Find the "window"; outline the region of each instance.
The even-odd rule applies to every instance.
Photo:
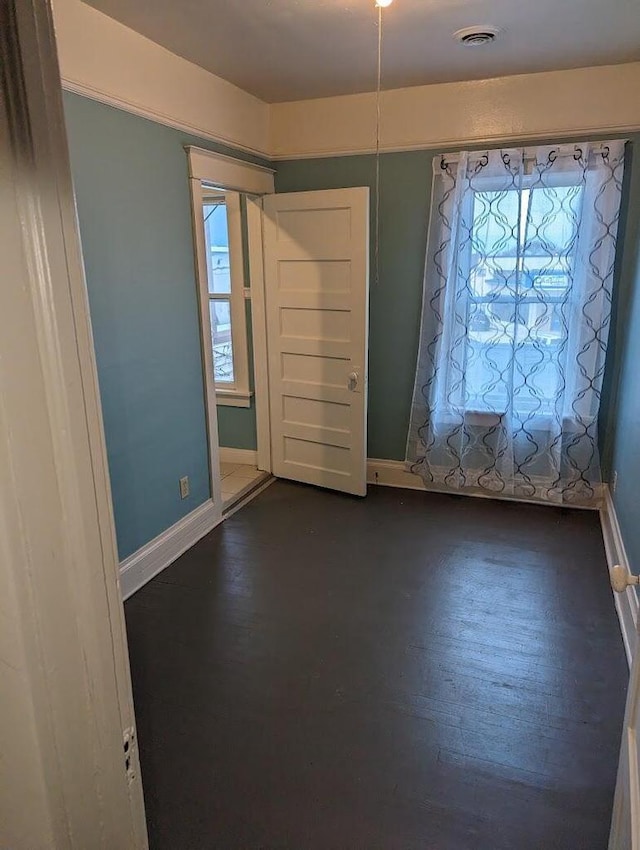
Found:
[[[204,192],[203,197],[203,212],[210,324],[215,387],[218,404],[231,404],[235,406],[249,406],[248,366],[242,254],[242,242],[239,195],[232,192],[212,194]]]
[[[522,414],[552,412],[564,380],[561,359],[569,323],[571,290],[583,189],[580,184],[498,191],[474,191],[471,198],[472,205],[466,321],[465,380],[459,387],[458,400],[474,410],[500,413],[507,409],[509,398]]]
[[[444,154],[434,158],[430,224],[426,252],[420,344],[406,456],[412,470],[435,488],[594,507],[601,498],[599,456],[599,409],[607,349],[625,149],[624,140]]]

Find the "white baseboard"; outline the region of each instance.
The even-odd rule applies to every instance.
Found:
[[[600,513],[601,523],[607,561],[609,570],[618,563],[632,571],[627,556],[612,497],[608,486],[604,486],[604,498]],[[637,625],[639,604],[635,589],[629,586],[623,594],[613,593],[622,633],[626,655],[630,668],[636,651],[637,639]]]
[[[219,452],[220,462],[243,464],[254,466],[257,466],[257,451],[251,450],[223,447],[220,447]]]
[[[405,461],[369,458],[367,462],[367,483],[383,486],[417,490],[426,490],[431,493],[439,493],[451,495],[462,495],[466,497],[544,505],[557,506],[557,503],[547,502],[540,499],[526,499],[519,496],[504,495],[497,493],[470,491],[472,490],[458,491],[437,486],[426,486],[421,476],[412,473],[407,470]],[[606,485],[597,485],[596,496],[593,505],[586,506],[571,504],[562,506],[578,510],[599,510],[603,500],[603,493]],[[541,479],[540,484],[545,483]]]
[[[219,510],[215,508],[213,501],[207,501],[120,563],[120,583],[122,595],[125,600],[173,562],[182,554],[222,521]]]
[[[381,486],[396,487],[408,489],[425,490],[424,480],[420,476],[416,475],[406,470],[404,461],[369,458],[367,461],[367,482],[370,484],[376,484]]]

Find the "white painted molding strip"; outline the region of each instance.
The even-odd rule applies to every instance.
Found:
[[[367,461],[367,483],[382,486],[395,487],[407,489],[422,490],[426,490],[423,480],[420,476],[414,474],[406,470],[405,462],[403,461],[369,458]]]
[[[221,522],[222,519],[212,500],[207,501],[120,563],[120,581],[122,596],[124,601],[168,566]]]
[[[257,466],[257,451],[253,450],[241,449],[224,447],[220,447],[219,452],[220,461],[222,462]]]
[[[600,512],[600,516],[605,549],[609,570],[618,563],[631,571],[612,497],[608,486],[604,485],[605,489],[604,501]],[[637,649],[637,629],[639,605],[638,597],[634,587],[627,587],[623,593],[613,593],[616,609],[620,623],[626,655],[630,668]]]
[[[274,193],[274,171],[269,168],[251,163],[194,146],[186,145],[185,149],[188,155],[189,169],[189,177],[212,184],[218,187],[258,195]]]
[[[450,489],[434,487],[426,487],[421,476],[409,472],[404,461],[368,458],[367,463],[367,483],[376,485],[416,490],[423,490],[433,493],[442,493],[450,495],[463,495],[472,497],[508,501],[525,502],[538,505],[547,504],[539,499],[523,499],[518,497],[504,496],[497,494],[474,492],[458,492]],[[595,507],[569,506],[573,509],[590,510],[598,508],[604,496],[600,493]]]

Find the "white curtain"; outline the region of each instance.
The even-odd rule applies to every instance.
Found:
[[[407,465],[433,488],[476,492],[559,503],[594,504],[599,496],[598,416],[610,321],[611,295],[624,159],[624,141],[443,155],[435,158],[431,214],[425,271],[420,345],[407,451]]]

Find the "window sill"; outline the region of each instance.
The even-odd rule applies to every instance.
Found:
[[[216,406],[228,406],[244,408],[249,408],[251,405],[252,392],[229,390],[224,390],[216,388]]]

